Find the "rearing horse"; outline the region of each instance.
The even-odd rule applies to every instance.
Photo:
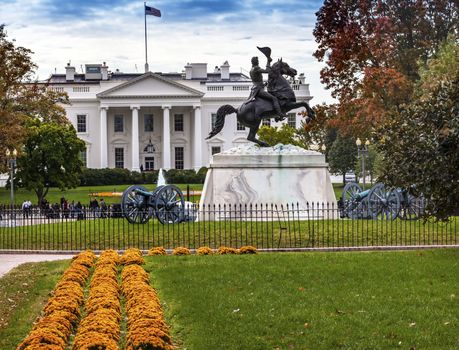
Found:
[[[238,122],[250,129],[247,139],[263,147],[268,147],[268,144],[256,138],[256,134],[260,126],[262,119],[269,119],[277,115],[270,101],[257,96],[255,99],[250,99],[246,101],[237,109],[230,105],[223,105],[218,109],[216,122],[214,127],[206,139],[210,139],[223,129],[226,115],[236,113]],[[305,107],[308,115],[306,122],[309,123],[316,115],[307,102],[296,102],[296,97],[289,83],[283,75],[294,77],[298,72],[280,59],[272,65],[268,74],[268,92],[277,97],[282,111],[285,112],[301,107]]]

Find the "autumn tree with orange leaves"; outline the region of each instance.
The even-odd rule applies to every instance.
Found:
[[[45,84],[38,84],[33,77],[36,66],[31,59],[32,52],[28,49],[15,45],[14,41],[8,40],[7,34],[3,25],[0,25],[0,137],[0,172],[5,170],[6,163],[5,158],[5,152],[7,148],[11,149],[16,148],[21,154],[21,148],[28,134],[27,123],[32,120],[39,120],[43,122],[53,122],[64,126],[69,123],[65,115],[65,111],[59,104],[68,102],[68,95],[49,90]]]
[[[385,122],[389,113],[399,108],[410,100],[415,84],[419,80],[418,67],[432,56],[440,43],[446,39],[449,33],[459,31],[459,3],[454,0],[326,0],[317,14],[317,20],[314,32],[318,48],[314,55],[318,60],[327,63],[321,72],[321,80],[338,100],[337,117],[328,123],[332,126],[338,127],[343,133],[361,137],[368,137],[375,126]]]

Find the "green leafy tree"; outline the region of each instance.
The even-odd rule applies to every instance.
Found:
[[[458,39],[452,35],[439,51],[436,57],[430,60],[420,72],[421,78],[416,90],[417,92],[412,101],[398,113],[392,113],[390,122],[378,130],[379,148],[384,157],[384,169],[383,180],[390,185],[409,189],[412,185],[417,193],[422,193],[428,200],[427,214],[433,215],[440,219],[445,219],[458,208],[459,198],[459,57]]]
[[[337,174],[342,174],[343,178],[343,185],[345,182],[345,174],[350,171],[355,169],[356,162],[357,158],[357,148],[355,142],[355,140],[349,137],[344,137],[340,134],[338,134],[329,151],[328,156],[328,160],[330,168],[330,172]]]
[[[296,129],[286,124],[279,128],[270,126],[263,126],[259,129],[258,133],[259,139],[267,143],[272,146],[273,146],[279,143],[286,144],[290,144],[298,146],[301,146],[300,142],[296,138]]]
[[[20,151],[23,142],[27,136],[27,124],[30,120],[37,119],[56,122],[62,124],[68,123],[65,112],[60,103],[68,103],[68,98],[66,94],[49,90],[47,84],[38,84],[33,77],[36,66],[31,59],[32,51],[22,47],[16,47],[14,41],[8,40],[4,26],[0,24],[0,140],[0,171],[5,171],[5,148],[11,149],[15,148]]]
[[[79,177],[82,171],[83,164],[79,156],[81,151],[85,151],[85,145],[83,141],[78,138],[75,130],[72,125],[59,125],[54,123],[34,121],[29,124],[29,132],[17,161],[18,165],[18,170],[17,177],[22,185],[29,190],[33,190],[37,194],[38,204],[46,196],[50,187],[55,186],[62,190],[69,188],[73,188],[79,185]]]

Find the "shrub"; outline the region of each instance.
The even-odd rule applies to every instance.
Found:
[[[130,248],[125,251],[125,253],[121,256],[120,263],[123,265],[137,264],[141,265],[144,264],[144,260],[142,256],[142,254],[140,250],[136,248]]]
[[[198,248],[196,252],[197,252],[198,255],[211,255],[213,254],[213,250],[210,248],[206,246]]]
[[[190,255],[191,253],[189,249],[185,247],[178,247],[174,249],[172,254],[175,255]]]
[[[149,250],[147,255],[149,256],[160,255],[167,255],[167,254],[166,250],[162,247],[154,247]]]
[[[165,172],[165,176],[167,183],[176,184],[195,184],[204,183],[205,177],[207,172],[207,168],[203,167],[197,173],[193,170],[185,170],[171,169]]]
[[[116,168],[112,169],[108,168],[102,169],[85,168],[80,176],[80,186],[96,186],[109,185],[132,184],[157,183],[158,171],[146,172],[147,173],[132,172],[127,169],[118,169]]]
[[[238,250],[234,248],[229,247],[225,247],[223,246],[218,248],[217,254],[223,255],[228,254],[238,254]]]

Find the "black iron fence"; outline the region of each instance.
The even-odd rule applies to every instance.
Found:
[[[123,216],[119,206],[110,207],[105,210],[76,209],[72,210],[4,209],[0,212],[0,250],[50,250],[73,251],[87,249],[100,250],[112,248],[121,249],[135,247],[145,250],[158,246],[171,249],[180,246],[191,248],[206,246],[217,248],[221,246],[239,247],[249,245],[262,249],[314,249],[321,248],[336,249],[382,247],[451,246],[458,245],[457,225],[459,217],[451,217],[448,222],[437,222],[433,220],[403,220],[399,218],[391,220],[353,219],[343,217],[343,213],[334,204],[314,203],[302,209],[297,204],[281,206],[267,204],[257,205],[212,205],[203,207],[193,206],[187,208],[182,223],[161,225],[152,213],[150,220],[143,224],[130,224]]]

